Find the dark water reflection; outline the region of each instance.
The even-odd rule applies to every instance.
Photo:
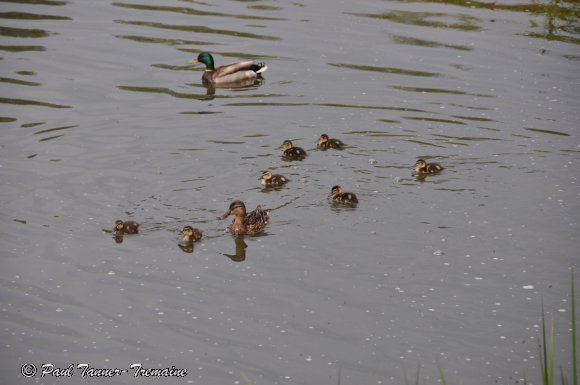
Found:
[[[464,1],[275,2],[197,1],[116,2],[0,1],[0,126],[1,227],[0,272],[2,336],[0,383],[29,384],[19,371],[24,363],[65,365],[84,362],[96,367],[127,367],[136,362],[152,367],[188,368],[186,382],[197,384],[259,383],[278,384],[399,384],[420,363],[420,384],[437,382],[436,357],[451,383],[538,383],[537,350],[541,302],[555,322],[556,363],[569,372],[569,267],[578,269],[580,202],[577,165],[580,160],[578,82],[580,59],[577,3],[566,0],[507,4]],[[263,82],[208,90],[201,82],[202,68],[186,64],[201,51],[212,51],[218,64],[249,59],[268,62]],[[232,238],[219,214],[235,199],[273,209],[265,236]],[[141,222],[140,232],[117,243],[109,231],[118,216]],[[327,196],[336,183],[359,196],[357,208],[334,207]],[[284,174],[291,181],[282,188],[263,189],[258,178],[262,169]],[[417,158],[444,165],[443,173],[417,179],[411,175]],[[304,160],[282,160],[280,144],[287,137],[309,153]],[[178,230],[187,224],[201,228],[205,236],[191,247],[179,244]],[[347,143],[343,151],[318,151],[315,140],[324,132]],[[115,379],[115,384],[136,383],[128,374]],[[45,384],[62,383],[62,378],[37,379]]]

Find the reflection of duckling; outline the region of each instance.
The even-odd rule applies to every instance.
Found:
[[[341,140],[337,139],[331,138],[326,134],[322,134],[319,139],[317,145],[320,149],[325,150],[329,148],[340,149],[344,146],[344,144]]]
[[[281,186],[287,183],[288,179],[282,175],[280,174],[274,174],[273,175],[271,171],[263,171],[261,177],[261,184],[264,186],[268,187],[277,186]]]
[[[349,205],[355,205],[358,203],[358,199],[354,193],[347,192],[343,192],[341,186],[337,185],[332,187],[330,195],[332,198],[333,202]]]
[[[282,143],[281,147],[284,151],[283,152],[283,156],[289,158],[301,160],[305,158],[307,155],[306,151],[299,147],[294,147],[292,141],[290,140],[284,140],[283,145]]]
[[[426,161],[422,159],[419,159],[415,164],[415,175],[433,174],[438,173],[444,169],[440,164],[434,163],[426,163]]]
[[[202,83],[211,85],[240,83],[260,78],[262,73],[266,71],[268,67],[264,62],[246,61],[228,64],[215,68],[214,60],[211,54],[206,52],[201,52],[196,59],[189,61],[190,64],[199,63],[203,63],[206,67],[202,79]]]
[[[127,221],[123,222],[122,220],[117,220],[115,223],[115,231],[116,235],[131,234],[137,234],[138,230],[139,224],[133,221]]]
[[[234,235],[255,235],[263,231],[268,223],[270,210],[262,210],[261,206],[257,205],[257,209],[247,214],[245,204],[241,201],[237,200],[232,202],[226,215],[226,217],[231,215],[235,216],[234,220],[227,229]]]
[[[181,233],[182,237],[182,243],[191,243],[199,241],[202,237],[202,231],[196,228],[192,228],[191,226],[186,226],[182,229]]]

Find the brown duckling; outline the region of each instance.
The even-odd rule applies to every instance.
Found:
[[[133,221],[128,221],[116,220],[115,225],[115,231],[116,235],[131,234],[137,234],[138,230],[139,224]]]
[[[337,139],[331,138],[326,134],[322,134],[319,139],[317,145],[320,149],[325,150],[330,148],[337,149],[343,149],[341,148],[345,145],[344,144],[341,140]]]
[[[435,163],[428,163],[424,160],[419,158],[415,164],[415,175],[435,174],[440,172],[445,169],[439,164]]]
[[[202,237],[202,231],[196,228],[192,228],[191,226],[184,226],[180,234],[182,235],[182,243],[191,243],[199,241]]]
[[[264,210],[258,205],[256,209],[250,213],[246,213],[246,208],[244,202],[237,200],[232,202],[227,213],[226,213],[225,217],[232,215],[236,216],[228,228],[231,233],[235,235],[255,235],[263,231],[268,223],[270,210]]]
[[[285,184],[289,181],[286,177],[280,174],[274,174],[270,171],[263,171],[261,177],[261,183],[263,186],[270,187],[274,187],[281,186]]]
[[[283,156],[287,158],[290,158],[300,160],[304,159],[307,155],[306,151],[299,147],[294,147],[292,141],[290,140],[284,140],[283,145],[282,143],[281,147],[283,150]]]
[[[264,62],[246,61],[228,64],[215,68],[214,60],[211,54],[207,52],[201,52],[196,59],[192,59],[189,64],[201,63],[205,65],[206,68],[202,77],[202,82],[207,85],[233,84],[238,83],[243,83],[254,80],[261,77],[268,67]]]
[[[341,186],[336,185],[331,188],[330,196],[331,196],[333,202],[342,204],[351,205],[355,205],[358,203],[358,199],[354,193],[347,192],[343,192]]]

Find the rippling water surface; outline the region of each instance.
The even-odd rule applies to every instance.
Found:
[[[186,368],[186,378],[136,379],[131,371],[113,379],[81,379],[81,369],[74,369],[74,380],[101,383],[284,384],[389,384],[414,383],[417,364],[420,384],[438,383],[437,359],[449,383],[493,384],[539,383],[538,352],[541,303],[555,326],[556,363],[570,373],[570,268],[578,269],[580,200],[579,171],[580,9],[575,1],[493,2],[459,1],[117,1],[1,0],[0,5],[0,176],[1,382],[15,384],[68,382],[52,376],[26,378],[20,373],[24,364],[52,364],[63,369],[84,362],[95,368],[128,368],[135,362],[146,368]],[[186,64],[201,51],[212,51],[218,65],[247,58],[265,61],[269,67],[264,80],[246,88],[206,89],[201,83],[202,67]],[[265,235],[237,240],[224,231],[230,221],[218,219],[235,199],[273,209]],[[333,207],[327,198],[335,183],[360,197],[357,208]],[[117,243],[110,232],[116,218],[138,220],[142,231]],[[443,173],[423,179],[412,178],[412,166],[419,157],[445,166]],[[292,181],[280,189],[262,190],[258,178],[265,168],[285,175]],[[178,247],[180,229],[187,224],[203,229],[205,237],[191,249]],[[279,145],[287,138],[310,153],[304,161],[282,160]],[[344,150],[317,151],[315,141],[324,132],[347,143]]]

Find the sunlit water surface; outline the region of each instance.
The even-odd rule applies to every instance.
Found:
[[[437,360],[449,384],[539,384],[538,337],[541,331],[541,303],[555,327],[555,362],[570,374],[570,276],[579,263],[580,166],[579,115],[580,35],[578,2],[378,1],[119,1],[0,1],[0,81],[1,317],[0,378],[7,384],[117,383],[268,384],[389,384],[414,383],[418,364],[420,385],[438,383]],[[264,81],[247,88],[207,90],[201,83],[202,68],[186,64],[201,51],[212,51],[218,64],[250,58],[268,62]],[[117,377],[84,379],[75,367],[73,380],[40,375],[41,364],[64,368],[84,362],[95,368],[128,368],[135,362],[147,368],[186,368],[185,378],[136,379],[131,371]],[[230,220],[218,220],[235,199],[273,209],[265,235],[237,240],[224,231]],[[335,183],[360,197],[357,208],[332,207],[327,198]],[[444,172],[419,181],[410,175],[417,157],[444,164]],[[141,233],[115,242],[111,230],[116,218],[140,221]],[[205,238],[191,249],[178,247],[180,229],[187,224],[203,229]],[[267,168],[292,180],[282,189],[262,190],[257,178]],[[279,146],[287,137],[310,153],[304,161],[284,161]],[[343,151],[317,151],[315,141],[324,132],[348,144]],[[32,380],[20,374],[25,363],[40,368]]]

